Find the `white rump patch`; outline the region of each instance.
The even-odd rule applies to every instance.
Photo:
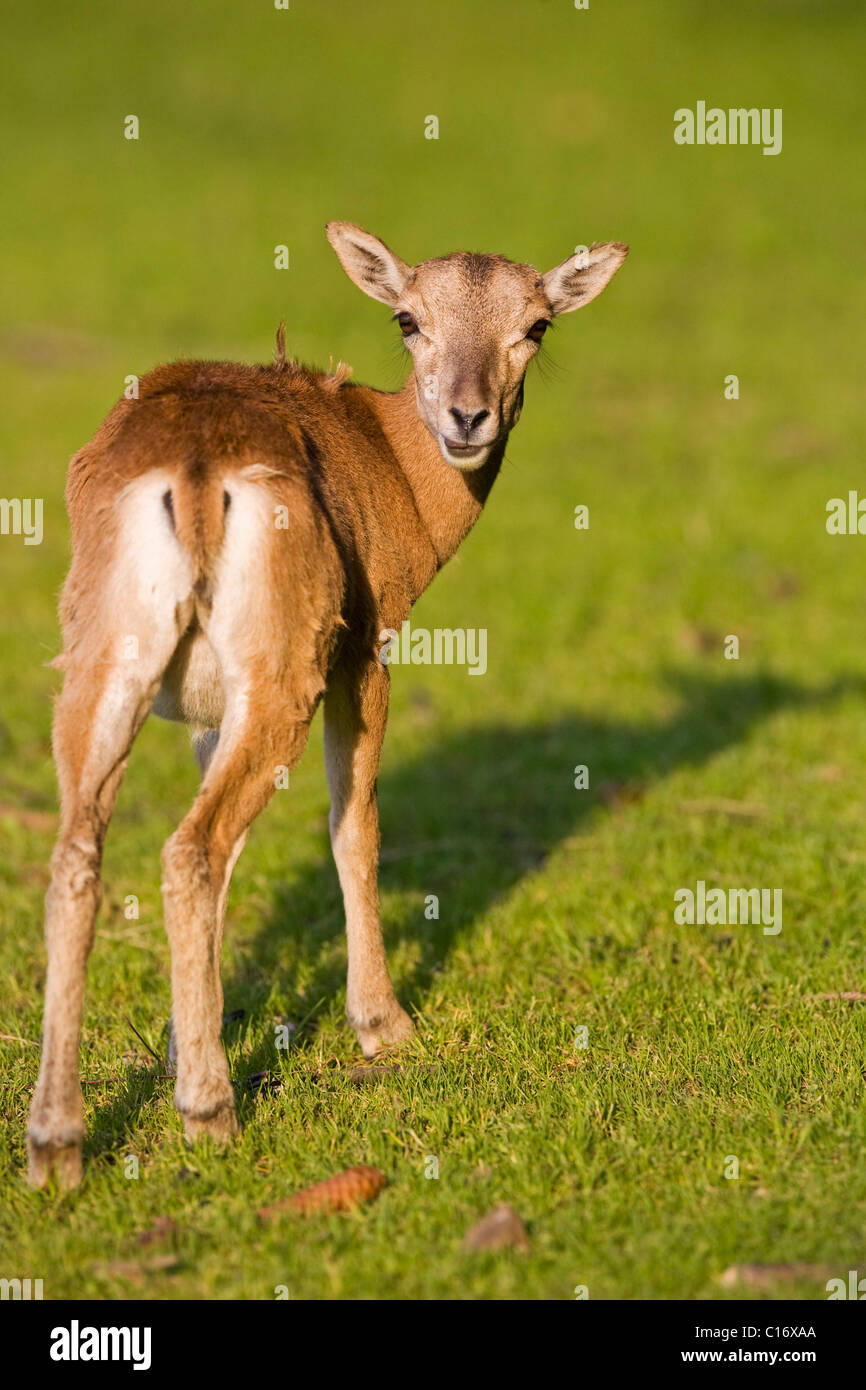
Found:
[[[220,665],[225,695],[225,710],[216,759],[231,749],[235,733],[244,724],[248,708],[248,657],[256,623],[268,607],[267,574],[268,553],[273,527],[273,501],[268,491],[255,484],[277,472],[264,466],[255,465],[225,480],[224,486],[230,497],[224,537],[214,574],[212,608],[204,624],[207,637]]]
[[[189,559],[175,536],[173,523],[163,497],[172,490],[173,480],[170,471],[148,474],[124,487],[119,500],[121,515],[116,560],[113,570],[112,602],[117,604],[118,619],[122,622],[124,612],[130,614],[130,632],[134,631],[136,623],[146,622],[161,634],[173,633],[178,637],[176,608],[178,604],[190,606],[183,627],[191,616],[193,576]]]

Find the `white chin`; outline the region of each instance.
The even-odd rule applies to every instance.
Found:
[[[492,445],[485,445],[472,452],[454,452],[449,449],[444,440],[440,437],[438,441],[441,454],[446,463],[459,471],[469,472],[480,468],[487,460]]]

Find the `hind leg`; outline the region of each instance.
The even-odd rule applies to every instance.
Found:
[[[103,842],[133,740],[147,715],[159,683],[162,655],[158,649],[151,652],[149,664],[140,658],[102,663],[95,670],[76,661],[70,666],[55,712],[53,744],[61,790],[61,828],[52,860],[52,881],[46,897],[45,932],[48,958],[41,1067],[28,1121],[29,1182],[41,1187],[53,1176],[68,1187],[80,1182],[83,1107],[78,1071],[78,1046],[87,959],[92,945],[95,918],[101,897],[100,871]]]
[[[219,730],[214,728],[196,728],[192,732],[194,750],[202,781],[205,776],[216,751],[219,740]],[[244,831],[237,842],[225,874],[224,890],[218,907],[217,938],[218,944],[222,942],[228,893],[232,872],[246,842],[247,831]],[[171,1068],[176,1069],[177,1057],[174,1022],[172,1017],[169,1027],[169,1061]],[[218,945],[217,956],[220,954]]]
[[[273,795],[282,766],[292,768],[302,753],[318,692],[298,709],[288,710],[281,691],[262,681],[254,691],[237,689],[229,693],[226,718],[206,769],[200,791],[193,808],[163,849],[163,883],[166,925],[172,950],[172,1033],[177,1072],[175,1103],[183,1117],[187,1139],[207,1137],[226,1142],[237,1130],[232,1087],[221,1039],[223,996],[219,967],[225,907],[231,875],[249,826]]]
[[[101,891],[100,869],[103,841],[132,744],[153,703],[164,672],[192,614],[190,569],[172,534],[161,498],[162,482],[159,477],[141,481],[90,529],[82,522],[61,608],[66,646],[64,686],[55,706],[53,746],[61,794],[60,832],[52,860],[52,879],[46,898],[45,931],[48,959],[41,1065],[30,1113],[28,1136],[30,1182],[40,1187],[53,1176],[70,1186],[80,1180],[83,1107],[78,1071],[78,1047],[86,968]]]

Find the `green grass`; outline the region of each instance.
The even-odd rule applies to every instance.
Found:
[[[295,1298],[559,1298],[711,1298],[743,1295],[717,1283],[727,1265],[805,1262],[817,1271],[764,1294],[823,1299],[827,1273],[865,1272],[864,1005],[821,1000],[822,993],[864,989],[864,542],[825,534],[825,502],[863,484],[864,313],[861,52],[866,20],[851,4],[597,4],[580,13],[563,0],[353,6],[109,5],[80,14],[38,6],[7,18],[8,79],[0,93],[6,123],[0,492],[46,499],[43,546],[0,537],[2,603],[0,1032],[29,1042],[2,1041],[1,1276],[43,1277],[46,1297],[271,1298],[280,1284]],[[409,261],[460,247],[497,250],[547,269],[583,241],[625,239],[633,253],[600,303],[556,326],[548,352],[559,370],[533,376],[508,460],[479,526],[414,612],[417,625],[488,628],[489,668],[482,680],[451,667],[397,668],[381,783],[383,917],[396,989],[419,1023],[402,1072],[361,1088],[348,1079],[360,1057],[343,1019],[345,955],[340,897],[329,853],[319,724],[300,768],[254,829],[234,879],[224,957],[226,1039],[244,1130],[231,1154],[185,1149],[162,1068],[122,1057],[141,1050],[124,1016],[161,1052],[171,1004],[159,892],[159,847],[187,810],[197,784],[184,730],[150,721],[137,744],[106,847],[106,895],[91,963],[80,1059],[87,1086],[86,1183],[69,1197],[29,1193],[23,1181],[25,1116],[37,1068],[44,962],[41,920],[56,794],[49,745],[58,588],[68,559],[63,470],[133,373],[180,354],[267,360],[280,317],[300,358],[345,357],[360,379],[396,387],[402,372],[386,313],[349,286],[322,235],[331,216],[366,224]],[[675,147],[673,110],[697,102],[784,108],[784,152]],[[259,1226],[256,1208],[359,1161],[381,1166],[390,1186],[360,1214]],[[673,893],[697,881],[783,889],[784,930],[675,925]],[[531,1252],[465,1253],[466,1228],[501,1201],[527,1220]],[[149,1258],[135,1239],[164,1215],[177,1222],[175,1266],[129,1278],[109,1266]],[[242,1083],[263,1068],[280,1075],[279,1092],[255,1096]],[[297,1024],[288,1053],[273,1048],[277,1020]],[[275,244],[290,245],[291,270],[273,269]],[[142,121],[138,143],[121,138],[127,113]],[[573,767],[589,764],[590,790],[574,790]],[[575,504],[590,506],[589,531],[572,527]],[[729,633],[741,636],[739,661],[722,657]],[[440,117],[439,141],[422,138],[427,114]],[[723,399],[727,374],[739,375],[740,400]],[[440,897],[439,920],[424,919],[427,895]],[[140,919],[124,918],[126,895],[140,899]]]

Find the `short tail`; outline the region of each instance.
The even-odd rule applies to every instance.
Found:
[[[226,517],[231,498],[216,470],[199,459],[195,459],[179,467],[172,480],[171,486],[163,495],[163,502],[178,541],[188,556],[193,568],[195,597],[208,608],[212,605],[214,574],[225,531]]]

